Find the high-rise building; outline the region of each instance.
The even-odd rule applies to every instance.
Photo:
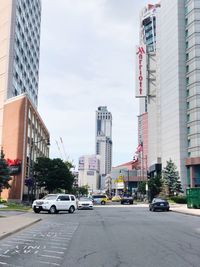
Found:
[[[149,165],[155,172],[157,168],[157,164],[160,164],[159,151],[160,142],[159,139],[159,115],[160,117],[158,99],[157,74],[156,49],[157,30],[156,26],[157,22],[157,16],[160,10],[160,4],[150,5],[145,6],[140,13],[140,33],[139,37],[140,41],[139,45],[136,51],[136,68],[137,72],[136,79],[136,97],[139,97],[139,107],[140,107],[138,119],[138,143],[143,145],[143,148],[139,157],[139,159],[141,162],[141,166],[145,166]],[[137,94],[137,91],[142,92],[142,94]]]
[[[0,3],[0,115],[0,143],[1,143],[3,115],[3,107],[4,101],[8,99],[26,92],[33,103],[37,107],[38,97],[39,64],[40,34],[41,10],[41,0],[1,0]]]
[[[156,47],[155,64],[156,68],[155,93],[155,98],[150,96],[151,91],[147,93],[148,131],[148,148],[153,139],[155,146],[151,145],[151,149],[148,149],[148,168],[154,170],[152,163],[157,158],[162,163],[162,167],[166,167],[166,162],[171,158],[177,167],[184,191],[189,186],[200,186],[200,119],[199,115],[200,103],[199,95],[200,91],[200,72],[198,67],[200,64],[199,54],[200,56],[200,50],[199,37],[200,33],[199,20],[200,4],[199,0],[161,0],[161,6],[156,16]],[[147,62],[146,69],[148,71],[149,65]]]
[[[9,158],[9,162],[17,162],[21,165],[16,174],[12,176],[11,185],[11,189],[2,193],[8,198],[19,201],[26,200],[30,189],[26,181],[33,179],[33,171],[31,167],[38,156],[49,156],[49,150],[48,145],[49,141],[49,133],[42,120],[37,110],[38,96],[39,66],[40,42],[41,0],[1,0],[0,3],[0,146],[3,150],[5,154],[5,158]]]
[[[100,188],[104,187],[104,184],[105,176],[110,173],[112,166],[112,116],[111,112],[108,111],[106,106],[99,106],[96,112],[96,154],[100,156],[100,166],[101,184]]]

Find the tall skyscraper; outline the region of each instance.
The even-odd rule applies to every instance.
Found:
[[[11,162],[18,162],[20,165],[19,171],[12,177],[10,190],[4,190],[3,195],[7,198],[19,201],[26,200],[30,189],[27,185],[27,180],[33,179],[33,172],[31,167],[36,158],[40,156],[44,156],[48,157],[49,153],[48,143],[49,137],[49,133],[37,110],[38,96],[39,66],[40,42],[41,0],[1,0],[0,3],[0,147],[4,149],[5,158],[9,158]]]
[[[166,162],[171,158],[176,165],[181,179],[182,185],[184,190],[188,187],[200,186],[200,119],[199,115],[200,103],[199,95],[200,91],[200,72],[198,67],[200,63],[199,54],[200,56],[199,34],[200,36],[199,19],[200,7],[199,0],[172,0],[161,0],[159,11],[156,15],[156,46],[155,67],[156,65],[155,93],[150,98],[151,88],[147,95],[148,99],[147,105],[148,119],[148,144],[148,148],[149,169],[153,171],[155,166],[151,165],[156,158],[159,158],[163,168],[166,166]],[[149,65],[147,62],[146,69],[148,71]]]
[[[39,63],[40,35],[41,9],[41,0],[1,0],[0,4],[0,75],[0,141],[1,141],[3,117],[3,105],[6,100],[15,96],[25,93],[28,95],[34,105],[37,106],[38,98]]]
[[[110,173],[112,165],[112,116],[111,112],[108,111],[106,106],[99,106],[96,112],[96,154],[101,156],[100,157],[100,165],[101,185],[105,184],[104,183],[104,179],[106,175]]]
[[[138,143],[143,145],[143,149],[139,158],[141,163],[141,167],[149,165],[155,172],[160,161],[159,148],[160,144],[159,137],[159,120],[160,116],[158,103],[159,99],[158,97],[159,93],[157,85],[157,79],[158,81],[157,72],[156,50],[157,28],[156,29],[157,21],[157,16],[160,10],[160,4],[149,4],[144,7],[140,13],[140,27],[139,31],[140,33],[139,37],[140,43],[136,50],[136,68],[137,72],[136,77],[136,96],[139,97],[139,107],[140,107],[138,119]],[[142,94],[137,94],[137,91],[142,92]]]

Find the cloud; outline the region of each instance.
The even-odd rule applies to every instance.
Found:
[[[76,162],[79,156],[86,154],[95,154],[95,112],[98,106],[106,105],[113,116],[113,165],[117,165],[123,162],[131,160],[137,145],[137,124],[138,102],[134,97],[134,60],[135,46],[138,42],[139,22],[139,11],[146,1],[118,0],[42,0],[42,7],[41,49],[39,94],[39,111],[51,135],[51,157],[60,157],[60,153],[55,141],[62,137],[67,155]]]

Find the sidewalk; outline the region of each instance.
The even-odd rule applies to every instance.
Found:
[[[27,227],[41,220],[41,218],[32,218],[28,215],[28,211],[27,213],[23,214],[6,217],[1,217],[0,220],[0,240],[10,235]]]
[[[196,216],[200,216],[200,209],[193,209],[187,208],[187,205],[185,204],[170,204],[170,210],[174,212],[182,213],[183,214]]]

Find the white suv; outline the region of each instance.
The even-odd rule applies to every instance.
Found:
[[[32,208],[35,213],[40,213],[40,211],[47,211],[52,214],[58,213],[60,211],[67,211],[70,213],[74,213],[74,212],[77,207],[77,202],[75,196],[70,194],[49,194],[44,197],[44,198],[33,201]]]

